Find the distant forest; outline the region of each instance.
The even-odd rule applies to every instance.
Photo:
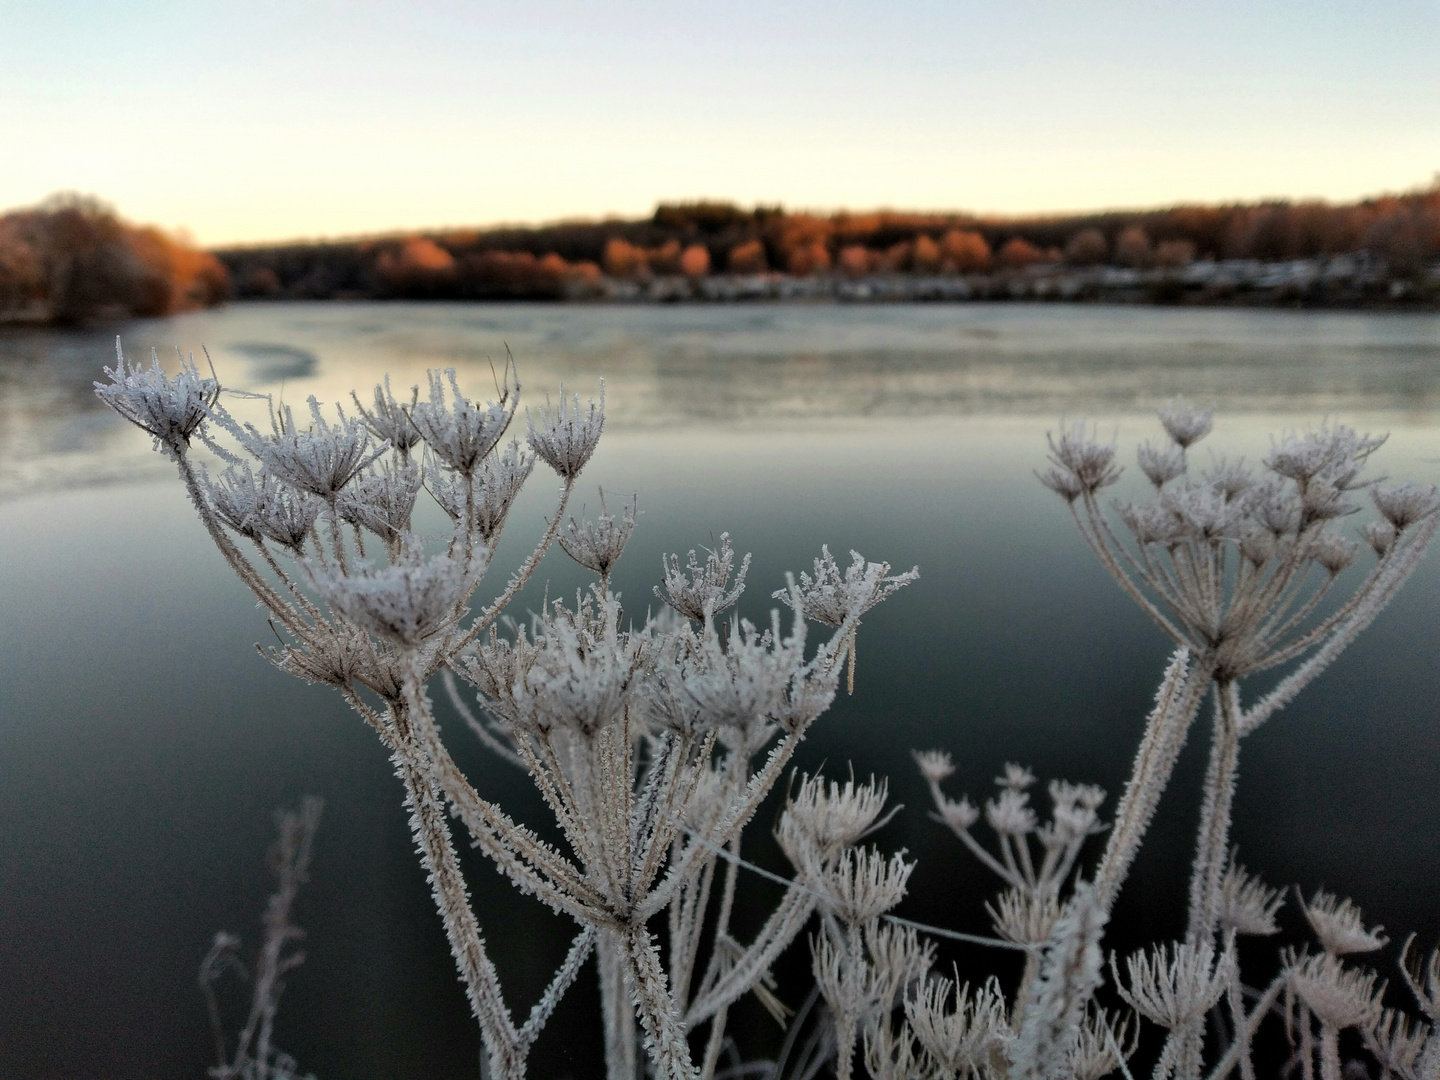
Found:
[[[156,316],[235,298],[320,299],[548,299],[656,295],[645,283],[680,282],[679,296],[701,294],[706,277],[856,280],[976,282],[966,296],[1033,296],[1018,284],[1023,276],[1122,267],[1148,274],[1152,300],[1179,294],[1155,282],[1202,260],[1280,261],[1363,255],[1368,284],[1314,293],[1319,302],[1440,302],[1440,185],[1341,205],[1287,201],[1003,219],[955,213],[849,212],[821,215],[717,202],[663,203],[647,219],[568,222],[543,226],[438,231],[328,242],[295,242],[206,252],[156,227],[130,224],[94,197],[67,194],[0,216],[0,322],[69,323],[108,317]],[[1292,289],[1259,302],[1306,301]],[[1099,298],[1094,290],[1062,296]]]
[[[216,251],[242,297],[331,298],[561,298],[596,294],[604,278],[643,281],[668,275],[698,279],[714,273],[813,275],[1001,275],[1037,264],[1144,268],[1185,266],[1197,259],[1278,261],[1366,251],[1393,281],[1420,277],[1440,256],[1440,184],[1439,180],[1427,189],[1339,206],[1316,201],[1207,206],[1002,219],[954,213],[844,212],[827,216],[713,202],[661,204],[649,219],[569,222],[543,226],[442,231],[335,242],[291,243]]]
[[[37,206],[0,215],[0,322],[72,323],[101,318],[163,315],[189,308],[209,306],[227,299],[232,293],[228,271],[217,257],[153,226],[137,226],[122,220],[109,205],[89,196],[62,193]]]

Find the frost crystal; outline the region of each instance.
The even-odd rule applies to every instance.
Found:
[[[1176,445],[1183,450],[1204,438],[1213,428],[1213,408],[1195,405],[1175,397],[1157,412],[1163,428]]]
[[[200,430],[221,391],[215,379],[201,377],[193,359],[181,361],[180,371],[171,379],[161,369],[157,354],[152,353],[152,365],[148,370],[127,362],[117,335],[115,369],[105,368],[104,372],[111,380],[110,384],[94,383],[96,395],[117,413],[152,436],[157,447],[174,460],[179,460],[189,448],[191,437]]]
[[[428,401],[418,402],[413,407],[412,422],[436,456],[463,477],[469,478],[501,440],[517,408],[519,387],[512,364],[507,367],[505,382],[500,391],[499,400],[483,407],[460,394],[455,369],[428,372],[430,396]],[[446,380],[450,386],[452,402],[447,409],[445,387]]]
[[[751,557],[749,553],[745,555],[736,574],[733,588],[727,588],[734,559],[728,533],[721,533],[718,551],[707,550],[707,558],[703,568],[698,562],[695,550],[689,551],[686,566],[682,571],[677,555],[662,556],[664,592],[657,586],[654,591],[656,596],[687,618],[697,622],[702,622],[725,611],[736,603],[743,592]]]
[[[376,568],[362,566],[350,574],[313,569],[309,573],[316,588],[337,611],[358,626],[378,636],[412,647],[452,626],[481,569],[473,565],[468,571],[460,562],[443,555],[424,561],[406,561]],[[473,557],[472,564],[483,559]]]
[[[593,454],[603,429],[605,393],[603,379],[600,384],[598,405],[594,399],[590,399],[587,410],[582,412],[578,393],[568,407],[562,385],[558,403],[552,410],[548,404],[536,417],[527,412],[528,442],[535,454],[565,480],[573,482]]]
[[[1383,947],[1388,940],[1383,934],[1383,926],[1366,929],[1361,910],[1348,899],[1343,899],[1319,889],[1307,904],[1302,901],[1302,909],[1326,952],[1333,956],[1371,952]]]
[[[577,563],[607,579],[620,557],[636,524],[637,498],[633,496],[628,506],[622,507],[620,520],[608,513],[602,488],[600,493],[601,511],[597,519],[578,522],[572,517],[558,539],[561,548]]]
[[[406,405],[400,404],[393,395],[388,373],[382,385],[375,388],[373,411],[367,410],[353,391],[352,396],[358,412],[376,438],[394,448],[402,459],[406,459],[410,450],[421,440],[421,434],[412,419],[414,408],[418,401],[418,386],[412,388],[411,401]]]
[[[801,572],[799,592],[806,617],[824,625],[839,627],[849,620],[856,620],[901,588],[917,579],[919,575],[918,566],[904,574],[889,577],[890,563],[869,563],[856,551],[851,551],[852,563],[842,574],[827,547],[822,545],[822,557],[814,561],[814,577]],[[771,595],[788,606],[791,602],[790,591],[778,590]]]

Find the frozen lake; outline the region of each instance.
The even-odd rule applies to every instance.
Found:
[[[983,930],[992,881],[927,814],[910,748],[949,748],[960,767],[949,789],[983,799],[1005,760],[1028,762],[1039,776],[1098,782],[1118,797],[1168,646],[1086,552],[1061,503],[1032,478],[1058,418],[1085,418],[1118,437],[1128,466],[1137,440],[1159,433],[1151,410],[1176,392],[1218,406],[1216,432],[1200,450],[1259,457],[1272,433],[1330,418],[1391,436],[1372,472],[1440,479],[1440,316],[1022,305],[633,307],[265,303],[84,331],[0,330],[0,945],[0,1074],[8,1078],[202,1076],[210,1043],[195,971],[216,929],[256,942],[273,808],[314,792],[327,800],[312,879],[296,910],[310,959],[289,981],[277,1041],[323,1079],[473,1075],[478,1043],[404,823],[399,788],[380,745],[333,693],[278,674],[252,648],[271,631],[210,546],[167,462],[92,397],[118,331],[131,354],[207,345],[224,384],[301,401],[363,398],[386,371],[404,389],[433,367],[456,366],[463,388],[483,398],[509,345],[528,401],[606,381],[607,432],[580,494],[638,492],[643,515],[615,582],[637,612],[650,605],[661,553],[712,545],[723,530],[755,558],[742,610],[762,617],[787,570],[808,570],[822,543],[921,571],[923,579],[865,620],[855,692],[819,723],[798,764],[887,775],[903,810],[877,841],[920,857],[904,915],[960,929]],[[1440,855],[1440,576],[1433,556],[1379,620],[1321,680],[1246,743],[1235,830],[1244,861],[1273,884],[1323,885],[1351,895],[1395,937],[1440,935],[1432,881]],[[1185,862],[1206,740],[1194,737],[1115,918],[1133,936],[1170,937],[1182,929]],[[566,946],[569,930],[474,859],[476,907],[512,996],[531,1001]],[[595,1076],[600,1047],[591,985],[583,979],[534,1053],[534,1076]],[[529,822],[545,816],[524,778],[489,762],[456,723],[448,734],[482,790]],[[513,516],[497,561],[518,561],[541,528],[554,485],[537,471]],[[539,574],[554,595],[584,580],[557,549]]]

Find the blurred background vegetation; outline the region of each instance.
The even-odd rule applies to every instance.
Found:
[[[155,227],[132,225],[94,197],[65,194],[0,217],[0,321],[72,323],[96,318],[159,315],[236,298],[331,299],[563,299],[605,295],[605,282],[701,279],[714,274],[849,278],[883,275],[966,275],[996,283],[1035,267],[1177,271],[1200,260],[1276,262],[1358,256],[1371,268],[1370,291],[1319,292],[1311,302],[1435,301],[1440,242],[1440,178],[1427,188],[1340,205],[1316,201],[1279,201],[1015,218],[986,218],[959,213],[841,212],[826,215],[716,202],[662,203],[648,219],[563,222],[536,227],[508,226],[341,240],[281,243],[206,252]],[[1194,298],[1225,302],[1237,297],[1218,293]],[[1099,298],[1071,292],[1070,299]]]

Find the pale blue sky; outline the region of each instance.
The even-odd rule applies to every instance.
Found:
[[[188,228],[204,243],[648,212],[657,200],[709,197],[810,208],[962,208],[1001,213],[1275,196],[1344,198],[1424,184],[1440,167],[1440,3],[1151,2],[619,3],[296,0],[0,3],[0,207],[28,204],[60,188],[96,192],[134,219]]]

